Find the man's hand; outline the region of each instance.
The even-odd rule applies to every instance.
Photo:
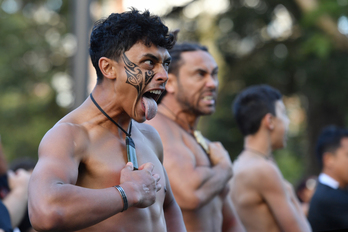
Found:
[[[132,206],[143,208],[147,207],[151,205],[155,202],[156,198],[156,194],[161,188],[161,184],[159,183],[160,177],[158,174],[153,174],[154,165],[151,163],[146,163],[140,166],[138,171],[133,171],[133,164],[129,161],[126,166],[121,171],[120,183],[124,189],[131,207]]]
[[[28,185],[31,173],[23,169],[20,169],[15,172],[11,171],[8,171],[8,179],[9,185],[11,192],[15,192],[20,193],[21,196],[27,198],[28,192]]]
[[[232,166],[232,164],[228,153],[220,142],[212,142],[210,143],[209,144],[210,154],[210,158],[212,163],[214,166],[222,162],[229,165],[230,166]]]
[[[27,208],[28,194],[28,185],[31,174],[23,169],[18,169],[15,173],[12,171],[8,171],[8,179],[10,190],[9,194],[5,197],[3,201],[9,212],[11,220],[12,227],[17,227],[21,221],[25,213]]]

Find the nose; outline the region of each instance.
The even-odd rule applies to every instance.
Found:
[[[156,82],[159,82],[161,84],[166,83],[168,79],[168,72],[163,68],[165,67],[160,67],[162,68],[159,68],[155,74],[154,78]]]
[[[209,75],[208,79],[206,83],[206,85],[209,89],[213,89],[215,90],[217,88],[218,84],[218,80],[216,76],[214,75]]]

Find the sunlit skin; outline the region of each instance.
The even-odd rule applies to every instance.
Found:
[[[138,122],[145,122],[145,113],[141,98],[144,93],[151,90],[163,90],[168,77],[167,68],[170,58],[166,49],[154,46],[146,46],[142,43],[137,43],[127,51],[123,55],[139,68],[142,74],[139,78],[142,88],[136,88],[127,82],[126,65],[121,57],[117,60],[101,57],[99,61],[99,66],[104,79],[96,85],[92,93],[95,100],[105,112],[125,130],[129,127],[131,118],[133,119],[131,136],[135,144],[139,167],[139,171],[133,171],[131,163],[127,164],[125,134],[104,115],[103,115],[88,97],[82,105],[59,121],[45,136],[41,142],[39,149],[39,161],[33,172],[29,189],[29,213],[33,226],[40,231],[142,231],[150,232],[177,231],[185,231],[180,210],[174,198],[164,169],[162,165],[163,149],[158,133],[150,126]],[[129,208],[121,213],[123,206],[123,201],[119,192],[112,186],[119,185],[124,189],[128,199]],[[153,73],[147,85],[145,85],[145,73]]]
[[[210,151],[208,156],[192,135],[200,116],[212,114],[215,110],[217,93],[218,81],[217,77],[218,69],[216,62],[210,54],[204,51],[191,51],[181,53],[181,64],[178,76],[170,74],[166,87],[167,93],[159,105],[157,116],[152,120],[146,122],[157,129],[161,137],[164,148],[164,165],[168,173],[174,195],[182,211],[187,231],[197,232],[228,231],[244,231],[236,214],[228,194],[227,184],[232,175],[231,162],[228,153],[220,142],[211,142],[207,140]]]
[[[272,158],[272,150],[279,149],[285,147],[287,138],[286,134],[288,129],[289,122],[283,102],[279,100],[275,102],[276,116],[269,113],[265,115],[261,121],[259,130],[254,134],[246,136],[244,140],[244,150],[238,157],[233,166],[234,176],[231,180],[230,185],[230,196],[245,227],[248,232],[278,232],[282,231],[289,232],[304,232],[311,231],[310,227],[303,212],[300,204],[295,195],[292,185],[284,179],[279,169]]]

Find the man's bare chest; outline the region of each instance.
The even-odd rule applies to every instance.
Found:
[[[78,185],[79,185],[91,188],[105,188],[119,184],[121,171],[125,166],[128,161],[127,156],[127,151],[125,141],[115,138],[115,136],[106,136],[102,139],[92,141],[85,153],[79,165]],[[157,173],[161,176],[162,186],[165,186],[165,181],[164,174],[161,162],[159,160],[157,155],[150,144],[145,139],[134,137],[136,155],[139,167],[145,163],[150,162],[154,164],[154,173]]]
[[[211,162],[210,161],[209,156],[204,150],[198,143],[192,135],[187,134],[183,134],[182,139],[183,137],[183,141],[187,147],[187,148],[191,150],[194,156],[196,163],[197,166],[211,166]]]

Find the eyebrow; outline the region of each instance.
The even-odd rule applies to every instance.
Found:
[[[148,54],[144,54],[143,57],[147,57],[152,59],[156,61],[157,62],[159,62],[159,58],[156,56],[150,53],[146,53]],[[163,61],[166,62],[173,60],[172,59],[170,56],[168,57]]]
[[[215,67],[212,72],[212,74],[214,74],[218,72],[218,67]]]
[[[207,70],[199,68],[195,71],[200,72],[208,73]],[[218,71],[218,67],[216,67],[212,70],[211,74],[216,74]]]

